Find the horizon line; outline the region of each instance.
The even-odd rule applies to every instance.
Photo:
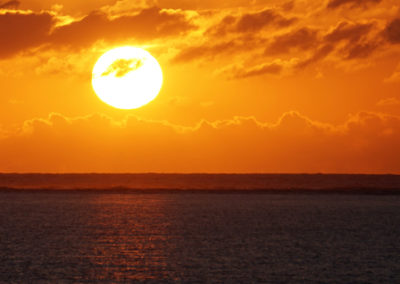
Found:
[[[356,172],[352,173],[328,172],[268,172],[1,172],[0,170],[0,175],[366,175],[389,176],[387,175],[396,176],[400,176],[400,173],[368,173]]]

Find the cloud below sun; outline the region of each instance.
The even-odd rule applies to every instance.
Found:
[[[355,168],[367,173],[379,173],[400,171],[400,164],[396,161],[389,162],[391,156],[399,157],[400,151],[396,146],[400,138],[400,117],[374,113],[358,113],[339,125],[333,125],[312,120],[295,111],[284,113],[275,123],[263,123],[252,117],[236,117],[232,119],[210,122],[204,120],[191,127],[172,124],[165,121],[152,121],[129,116],[119,122],[105,115],[95,115],[71,118],[52,113],[47,119],[34,119],[26,121],[18,130],[4,135],[0,142],[0,155],[3,162],[1,171],[48,172],[158,172],[203,172],[205,168],[212,172],[347,172]]]

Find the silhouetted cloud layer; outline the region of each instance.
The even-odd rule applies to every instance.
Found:
[[[34,47],[43,46],[50,48],[66,48],[79,49],[89,47],[100,40],[111,42],[125,41],[131,39],[141,42],[145,40],[153,40],[159,38],[163,38],[174,35],[178,36],[196,27],[181,12],[164,10],[154,7],[141,10],[140,12],[133,15],[127,15],[111,18],[106,14],[102,12],[94,12],[86,16],[80,20],[73,21],[67,24],[59,25],[60,19],[53,13],[48,12],[36,13],[29,11],[22,11],[14,10],[5,12],[0,14],[0,57],[7,57],[29,49]]]
[[[226,67],[221,69],[217,73],[229,79],[240,79],[267,74],[273,74],[277,75],[280,74],[284,67],[284,63],[277,61],[275,62],[265,63],[255,66],[246,66],[235,64]]]
[[[265,50],[266,54],[272,55],[277,54],[282,54],[288,53],[293,50],[307,50],[313,48],[317,43],[317,31],[307,28],[300,28],[302,29],[292,31],[288,33],[275,37],[267,49]]]
[[[0,2],[0,9],[5,9],[14,8],[14,9],[18,7],[20,5],[20,1],[14,0],[9,0],[11,1],[2,2],[4,3]]]
[[[273,27],[277,28],[289,26],[296,22],[297,18],[289,18],[285,17],[276,11],[271,9],[267,9],[258,12],[250,13],[244,13],[238,16],[227,16],[222,20],[214,26],[209,29],[206,33],[215,36],[223,36],[229,33],[253,33],[258,32],[265,28],[269,27]]]
[[[398,19],[395,19],[388,24],[385,30],[387,38],[389,41],[390,42],[396,44],[400,43],[400,18],[396,18]]]
[[[283,7],[273,7],[250,12],[241,12],[223,17],[219,20],[215,21],[205,29],[202,40],[190,45],[181,45],[172,61],[181,63],[204,59],[213,60],[233,56],[243,62],[253,62],[252,66],[242,63],[243,71],[237,70],[241,64],[236,64],[235,69],[230,77],[243,78],[248,76],[238,76],[234,74],[254,74],[251,76],[258,76],[278,72],[247,72],[247,70],[257,70],[261,66],[268,65],[271,61],[292,59],[293,64],[286,64],[279,73],[285,73],[291,74],[297,70],[321,63],[326,62],[339,66],[354,65],[358,62],[365,65],[364,61],[391,49],[393,45],[399,43],[399,19],[390,20],[383,12],[390,14],[391,3],[384,0],[372,0],[368,1],[350,0],[332,0],[328,2],[328,9],[319,9],[309,4],[311,13],[299,12],[295,3],[291,3],[288,10]],[[374,5],[380,6],[375,11],[380,16],[372,17],[368,9],[355,10],[354,15],[344,17],[338,16],[330,10],[342,7],[345,8],[368,7]],[[321,20],[326,17],[326,21]]]
[[[328,4],[328,8],[334,9],[337,8],[344,6],[348,6],[347,5],[353,8],[356,7],[364,7],[369,4],[376,4],[381,2],[383,0],[330,0]]]
[[[50,31],[55,21],[52,15],[48,13],[41,13],[37,14],[33,13],[22,13],[8,12],[10,13],[0,14],[0,58],[10,56],[33,47],[36,47],[45,43],[48,39]]]
[[[91,48],[96,43],[117,44],[162,44],[174,64],[205,60],[226,61],[233,56],[238,63],[230,77],[241,78],[281,73],[290,74],[304,68],[327,62],[342,66],[365,61],[380,53],[390,50],[400,43],[400,20],[394,11],[396,6],[391,0],[333,0],[319,3],[289,1],[278,5],[260,5],[248,6],[248,2],[238,1],[229,5],[207,1],[201,4],[172,1],[131,1],[121,0],[111,5],[107,5],[79,18],[61,14],[57,9],[39,12],[18,10],[19,1],[6,1],[0,3],[0,59],[23,53],[41,52],[44,48],[53,50],[66,49],[76,52]],[[279,60],[292,60],[294,64],[289,64],[270,70],[267,66]],[[364,8],[352,10],[351,14],[341,15],[342,9],[350,9],[358,7]],[[165,9],[157,7],[157,3],[174,9]],[[219,68],[228,70],[232,63],[223,63],[227,66]],[[197,10],[184,10],[197,7],[210,7]],[[180,3],[184,9],[178,9]],[[244,70],[237,70],[241,65]]]
[[[55,29],[50,38],[51,43],[64,46],[67,45],[74,48],[88,46],[101,39],[114,42],[122,39],[131,38],[138,40],[151,40],[157,38],[163,38],[172,35],[179,35],[195,27],[186,20],[184,15],[177,13],[173,13],[155,8],[150,8],[141,11],[139,14],[131,16],[123,16],[113,19],[108,18],[106,14],[100,13],[93,13],[79,21]]]

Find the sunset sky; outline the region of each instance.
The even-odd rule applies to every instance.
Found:
[[[209,172],[266,173],[400,173],[400,0],[282,0],[223,1],[207,0],[86,0],[0,0],[0,172]],[[113,48],[126,45],[144,48],[157,59],[163,70],[164,82],[160,93],[156,99],[143,107],[131,110],[116,109],[102,102],[93,91],[91,80],[93,66],[103,53]]]

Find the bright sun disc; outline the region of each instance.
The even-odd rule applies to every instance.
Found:
[[[137,47],[126,46],[113,49],[103,54],[98,60],[93,68],[92,79],[92,86],[98,97],[104,102],[116,108],[123,109],[133,109],[138,108],[152,101],[158,94],[161,88],[163,79],[161,67],[155,58],[149,52]]]

